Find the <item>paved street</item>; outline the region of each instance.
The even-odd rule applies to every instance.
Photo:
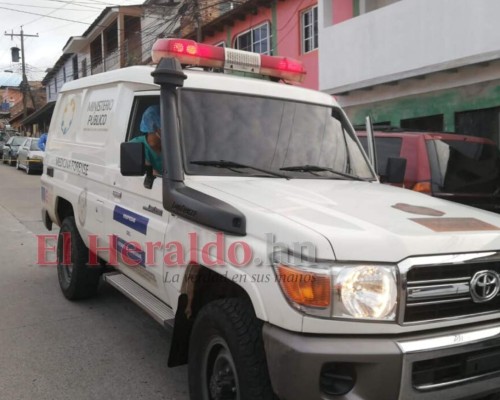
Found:
[[[41,267],[36,265],[37,245],[36,234],[48,233],[41,223],[39,176],[30,176],[7,165],[0,165],[0,218],[2,222],[0,280],[0,399],[16,400],[21,399],[79,400],[100,399],[187,399],[187,371],[185,367],[173,369],[166,368],[170,336],[159,325],[131,302],[108,285],[103,285],[97,297],[89,301],[73,303],[66,300],[59,290],[55,267]]]

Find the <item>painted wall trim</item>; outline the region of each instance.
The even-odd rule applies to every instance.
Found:
[[[338,87],[322,90],[325,92],[331,94],[338,94],[361,89],[372,86],[388,83],[394,81],[402,80],[412,78],[419,76],[458,68],[466,66],[493,61],[500,59],[500,50],[491,52],[480,54],[455,60],[450,62],[432,65],[427,66],[391,75],[376,78]]]
[[[277,4],[278,0],[274,0],[272,4],[271,11],[272,16],[271,27],[271,50],[270,55],[275,55],[275,56],[279,55],[278,45],[277,28]]]

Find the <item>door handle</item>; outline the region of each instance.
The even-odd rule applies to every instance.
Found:
[[[123,192],[114,190],[112,193],[115,198],[121,199],[122,197],[122,193]]]
[[[160,209],[154,206],[150,205],[146,206],[143,206],[143,209],[146,211],[150,212],[159,216],[161,216],[163,215],[163,211]]]

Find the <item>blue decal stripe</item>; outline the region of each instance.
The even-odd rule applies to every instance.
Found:
[[[148,218],[125,209],[119,206],[115,206],[113,213],[113,219],[118,222],[131,228],[143,234],[146,234],[149,220]]]
[[[117,253],[122,254],[123,249],[127,246],[126,253],[125,253],[127,257],[141,266],[145,268],[145,252],[138,248],[134,247],[132,243],[130,243],[119,237],[115,235],[116,243],[116,249]]]

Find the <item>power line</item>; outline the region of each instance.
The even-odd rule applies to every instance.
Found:
[[[0,5],[5,5],[23,7],[35,8],[44,9],[49,9],[58,10],[59,8],[47,6],[29,5],[25,5],[17,3],[1,2],[0,1]],[[91,12],[95,12],[94,8],[86,10],[84,9],[77,9],[75,8],[71,9],[65,8],[65,11],[74,11]]]
[[[34,15],[45,17],[53,19],[61,20],[70,22],[83,24],[88,25],[90,25],[90,23],[83,22],[81,21],[73,20],[65,18],[52,16],[21,10],[13,9],[5,7],[0,7],[0,9],[2,9],[10,11]]]
[[[97,10],[101,10],[103,8],[101,7],[96,7],[92,6],[97,4],[93,3],[86,2],[80,1],[79,1],[74,3],[76,5],[82,6],[83,7],[92,8]],[[63,3],[67,3],[69,1],[65,0],[44,0],[47,1]],[[90,5],[91,4],[93,5]]]
[[[25,26],[35,22],[43,18],[48,17],[52,14],[64,8],[71,3],[67,3],[49,12],[49,13],[34,19],[33,20],[26,23],[23,25]],[[73,1],[74,0],[70,1],[73,2]]]
[[[27,14],[54,19],[59,20],[87,25],[92,25],[93,22],[85,22],[66,18],[43,14],[22,10],[14,9],[0,6],[0,9]],[[106,28],[108,26],[98,25],[97,26]],[[117,5],[119,7],[123,7],[118,5]]]

